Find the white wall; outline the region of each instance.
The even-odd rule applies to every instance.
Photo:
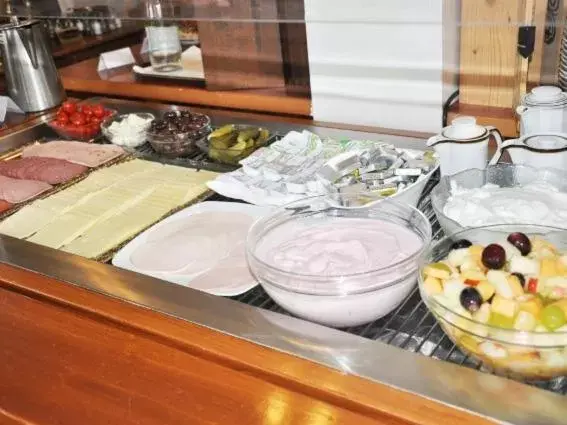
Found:
[[[441,126],[443,101],[456,89],[456,67],[458,63],[458,30],[456,24],[459,15],[458,0],[305,0],[308,47],[314,120],[377,126],[395,129],[432,132],[438,131]]]

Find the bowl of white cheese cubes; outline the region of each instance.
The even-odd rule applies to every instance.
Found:
[[[139,113],[133,113],[117,115],[105,120],[101,125],[102,134],[113,144],[127,148],[136,148],[144,144],[147,139],[147,132],[151,123],[155,118],[154,114],[142,112]]]

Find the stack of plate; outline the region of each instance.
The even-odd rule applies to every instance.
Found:
[[[558,73],[558,79],[559,85],[563,90],[567,90],[567,22],[564,28],[563,33],[561,38],[560,59]]]

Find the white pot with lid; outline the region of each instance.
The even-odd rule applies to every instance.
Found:
[[[441,175],[451,175],[472,168],[485,169],[488,161],[488,148],[490,137],[494,137],[499,149],[502,144],[502,138],[500,132],[494,127],[485,127],[477,124],[475,117],[469,116],[459,116],[452,120],[451,125],[444,128],[441,133],[430,138],[427,142],[427,146],[433,147],[440,160]]]
[[[520,135],[522,136],[531,134],[552,132],[563,133],[567,133],[567,93],[563,92],[560,88],[553,86],[541,86],[533,88],[531,92],[523,96],[521,103],[515,110],[520,117]]]

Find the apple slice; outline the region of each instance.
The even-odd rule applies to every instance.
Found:
[[[488,282],[484,281],[479,283],[476,287],[477,291],[481,294],[483,301],[484,302],[488,301],[495,293],[495,289],[493,285]]]
[[[510,318],[515,316],[518,309],[518,303],[513,300],[504,298],[503,296],[495,295],[492,301],[492,305],[491,309],[492,313],[499,314],[503,316],[510,317]]]
[[[509,269],[511,273],[520,273],[524,275],[538,275],[539,273],[540,265],[538,261],[534,259],[529,258],[519,256],[521,257],[513,257],[510,261]]]
[[[520,310],[517,315],[514,324],[514,328],[521,331],[531,331],[536,328],[537,322],[536,317],[531,313],[527,311]]]
[[[453,266],[456,267],[460,267],[466,260],[470,258],[469,249],[467,248],[463,248],[459,249],[455,249],[450,252],[447,258],[448,263]]]
[[[523,290],[521,285],[518,279],[510,279],[510,275],[506,272],[501,270],[489,270],[487,274],[487,278],[488,282],[494,286],[497,295],[508,299],[512,299],[523,294]]]
[[[441,281],[437,278],[430,276],[428,276],[424,281],[423,285],[424,287],[425,292],[430,296],[443,293],[443,287]]]

